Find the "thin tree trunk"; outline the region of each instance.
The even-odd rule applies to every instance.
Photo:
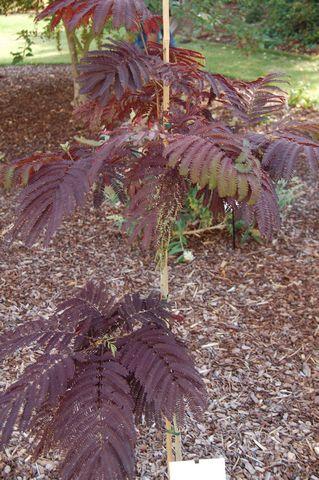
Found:
[[[168,299],[169,290],[168,283],[168,254],[167,250],[161,254],[160,263],[160,285],[161,297],[166,300]],[[173,441],[172,430],[172,423],[167,419],[165,420],[166,428],[166,439],[167,463],[174,461],[173,445]]]
[[[78,63],[78,54],[74,37],[74,33],[68,30],[66,23],[64,21],[64,26],[71,60],[71,69],[74,88],[73,106],[78,106],[81,102],[80,87],[77,81],[78,77],[78,73],[77,69]]]
[[[166,440],[167,458],[168,462],[177,461],[182,461],[181,442],[181,437],[175,417],[174,420],[174,431],[173,435],[169,432],[172,432],[172,424],[166,419]],[[169,64],[170,59],[170,27],[169,4],[169,0],[163,0],[163,60]],[[162,253],[161,265],[160,282],[161,294],[163,298],[167,299],[169,294],[168,279],[168,253],[167,249]],[[170,89],[168,84],[163,84],[163,110],[164,122],[165,120],[165,113],[169,111],[170,93]],[[173,453],[173,436],[175,439],[175,457]]]
[[[160,259],[160,265],[160,281],[161,297],[167,299],[169,293],[168,280],[168,254],[167,250],[161,254],[165,257]],[[169,28],[169,15],[167,19],[167,7],[169,11],[169,0],[163,0],[163,55],[164,61],[169,62],[169,39],[167,45],[167,23]],[[172,430],[172,425],[170,421],[166,418],[166,439],[167,463],[174,461],[173,444],[173,437],[171,432]],[[169,85],[163,85],[163,113],[168,111],[169,107]]]
[[[169,5],[169,0],[163,0],[163,58],[164,62],[169,63],[170,59],[170,28]],[[163,89],[163,113],[167,112],[169,109],[170,93],[170,89],[168,84],[164,84]]]
[[[163,254],[164,258],[160,258],[160,286],[161,294],[162,298],[167,299],[169,294],[168,281],[168,254],[166,250]],[[167,419],[165,420],[166,426],[166,439],[167,463],[174,461],[173,444],[173,437],[171,433],[172,429],[172,423]]]

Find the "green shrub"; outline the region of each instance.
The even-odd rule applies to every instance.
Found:
[[[252,25],[258,23],[259,31],[264,34],[265,42],[265,46],[277,46],[282,45],[288,42],[292,44],[299,44],[311,48],[316,46],[319,42],[319,4],[318,0],[265,0],[258,2],[251,0],[238,0],[239,11],[243,16],[245,24]]]
[[[173,2],[173,16],[182,19],[181,25],[185,25],[185,19],[191,20],[190,35],[195,37],[204,33],[212,32],[217,36],[230,35],[240,46],[252,48],[261,48],[287,46],[291,48],[301,46],[311,49],[316,47],[319,43],[319,0],[239,0],[235,1],[225,0],[196,0],[179,5]]]
[[[202,198],[197,198],[198,188],[195,187],[190,190],[186,203],[174,225],[172,236],[169,247],[169,255],[177,255],[176,262],[178,263],[189,262],[193,260],[193,255],[188,246],[188,241],[187,232],[205,229],[210,227],[212,223],[212,218],[211,211],[206,207],[203,204]]]
[[[230,237],[233,237],[235,228],[236,236],[241,245],[250,241],[254,241],[261,244],[263,240],[259,230],[255,225],[248,226],[243,220],[237,220],[233,223],[232,212],[229,212],[223,222],[214,227],[212,225],[212,221],[211,214],[208,208],[204,206],[201,198],[197,198],[198,189],[192,188],[189,193],[186,203],[174,226],[172,236],[169,247],[169,254],[176,257],[176,263],[184,263],[190,262],[194,259],[194,255],[190,249],[189,244],[190,235],[192,232],[199,237],[204,233],[214,229],[219,230],[226,230]],[[289,182],[286,180],[279,180],[276,187],[278,202],[282,218],[286,215],[288,207],[294,204],[303,193],[302,183],[298,177],[293,177]]]
[[[303,82],[300,82],[291,89],[290,94],[288,100],[288,105],[291,107],[305,108],[307,109],[318,108],[318,102],[310,96],[307,92],[307,87],[310,85]]]

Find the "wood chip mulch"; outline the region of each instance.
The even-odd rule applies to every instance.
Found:
[[[191,264],[176,265],[171,258],[169,268],[171,296],[175,309],[186,317],[175,329],[188,344],[207,386],[209,407],[201,424],[190,421],[183,433],[184,459],[225,456],[229,480],[319,480],[319,307],[318,300],[319,250],[318,189],[314,181],[305,177],[304,193],[285,214],[282,229],[271,244],[246,243],[233,252],[230,239],[224,232],[212,233],[191,242],[195,258]],[[122,293],[131,289],[145,292],[158,287],[158,273],[154,271],[154,262],[136,249],[129,248],[124,238],[111,227],[104,210],[97,216],[89,203],[86,208],[65,224],[48,249],[37,246],[30,251],[18,242],[9,248],[1,240],[0,265],[0,327],[4,329],[41,314],[48,315],[59,297],[90,278],[101,279],[108,283],[111,291]],[[68,78],[68,67],[39,67],[5,68],[0,71],[1,92],[0,96],[1,122],[0,150],[8,159],[63,143],[78,131],[71,117],[72,85]],[[16,433],[10,444],[0,456],[0,478],[12,480],[57,479],[55,455],[34,462],[27,451],[28,443],[24,435]],[[163,432],[142,430],[137,451],[138,467],[137,479],[149,480],[166,478]],[[6,363],[1,377],[0,386],[4,388],[21,373],[27,360],[18,353]],[[12,221],[14,198],[1,192],[0,231],[1,237]]]

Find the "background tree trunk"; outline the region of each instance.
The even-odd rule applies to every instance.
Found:
[[[73,106],[75,107],[79,105],[81,102],[80,87],[77,81],[78,77],[78,71],[77,69],[79,58],[76,46],[75,37],[74,32],[69,31],[67,27],[65,21],[64,24],[68,46],[70,52],[71,66],[71,70],[74,88]]]

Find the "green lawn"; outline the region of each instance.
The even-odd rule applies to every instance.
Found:
[[[194,48],[206,54],[207,68],[212,71],[217,73],[221,73],[228,76],[245,80],[251,80],[270,72],[281,72],[289,76],[291,87],[294,90],[301,88],[305,97],[309,97],[313,102],[319,103],[319,56],[299,55],[268,51],[260,51],[247,53],[240,49],[230,45],[225,45],[202,41],[198,41],[193,43],[185,45],[185,47]]]
[[[238,78],[250,80],[272,71],[281,72],[289,75],[292,89],[302,89],[302,95],[309,98],[314,102],[319,102],[319,56],[312,56],[263,51],[247,53],[230,45],[225,45],[204,41],[198,41],[190,44],[186,44],[184,48],[194,48],[205,54],[207,58],[207,67],[212,71]],[[12,15],[5,17],[0,15],[0,65],[7,65],[12,63],[11,51],[16,51],[23,44],[23,40],[16,41],[16,32],[23,29],[34,29],[33,18],[27,15]],[[33,48],[34,56],[28,58],[27,63],[35,64],[48,63],[68,63],[69,59],[65,38],[62,34],[62,52],[57,52],[55,40],[46,40],[36,39]]]
[[[4,16],[0,15],[0,65],[11,65],[13,56],[9,52],[14,52],[19,50],[19,47],[24,47],[24,39],[17,40],[17,32],[18,32],[24,29],[33,31],[35,28],[35,24],[32,16],[19,14]],[[34,56],[29,58],[25,63],[32,64],[50,64],[69,63],[69,57],[65,35],[62,35],[61,43],[62,49],[61,51],[57,51],[55,39],[50,40],[37,38],[34,39],[35,43],[32,47]]]

